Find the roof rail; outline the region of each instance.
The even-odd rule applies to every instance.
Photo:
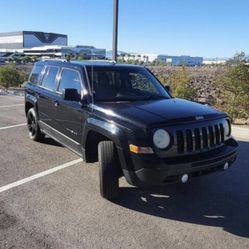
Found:
[[[115,65],[116,63],[116,61],[106,60],[80,60],[82,61],[76,60],[72,60],[69,62],[79,64],[86,64],[88,65],[97,63],[95,64],[106,64],[110,65],[111,64]]]
[[[67,60],[66,59],[58,58],[42,58],[41,61],[54,61],[67,62]]]
[[[94,62],[100,62],[107,63],[116,64],[116,61],[114,60],[89,60],[87,61]]]

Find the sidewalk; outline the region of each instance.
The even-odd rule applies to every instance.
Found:
[[[249,128],[237,126],[238,125],[232,125],[232,134],[236,139],[249,141]]]

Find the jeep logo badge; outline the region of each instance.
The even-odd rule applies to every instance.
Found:
[[[196,116],[195,119],[198,120],[203,120],[205,118],[202,116]]]

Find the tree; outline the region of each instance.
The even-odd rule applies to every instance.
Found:
[[[197,97],[197,93],[196,89],[192,86],[190,85],[191,79],[191,77],[189,73],[186,68],[187,67],[182,67],[182,68],[174,73],[170,78],[170,83],[172,91],[173,96],[186,99],[195,100]]]
[[[32,57],[28,56],[25,56],[23,59],[23,63],[31,63],[32,61]]]
[[[0,86],[2,86],[6,88],[10,87],[19,86],[22,82],[23,78],[19,72],[18,72],[14,66],[5,66],[0,68]]]
[[[246,57],[245,52],[241,51],[242,52],[237,52],[232,59],[228,60],[226,64],[229,66],[233,65],[237,65],[241,63],[245,63],[247,61]]]

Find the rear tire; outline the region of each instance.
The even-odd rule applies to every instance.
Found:
[[[43,140],[45,136],[41,131],[39,127],[38,122],[37,114],[34,108],[30,108],[27,113],[27,124],[29,132],[29,136],[33,141],[37,141],[38,142]]]
[[[109,200],[112,200],[118,197],[119,191],[119,184],[118,163],[118,158],[115,146],[113,142],[111,141],[103,141],[98,144],[98,150],[99,168],[99,172],[100,192],[101,196]]]

